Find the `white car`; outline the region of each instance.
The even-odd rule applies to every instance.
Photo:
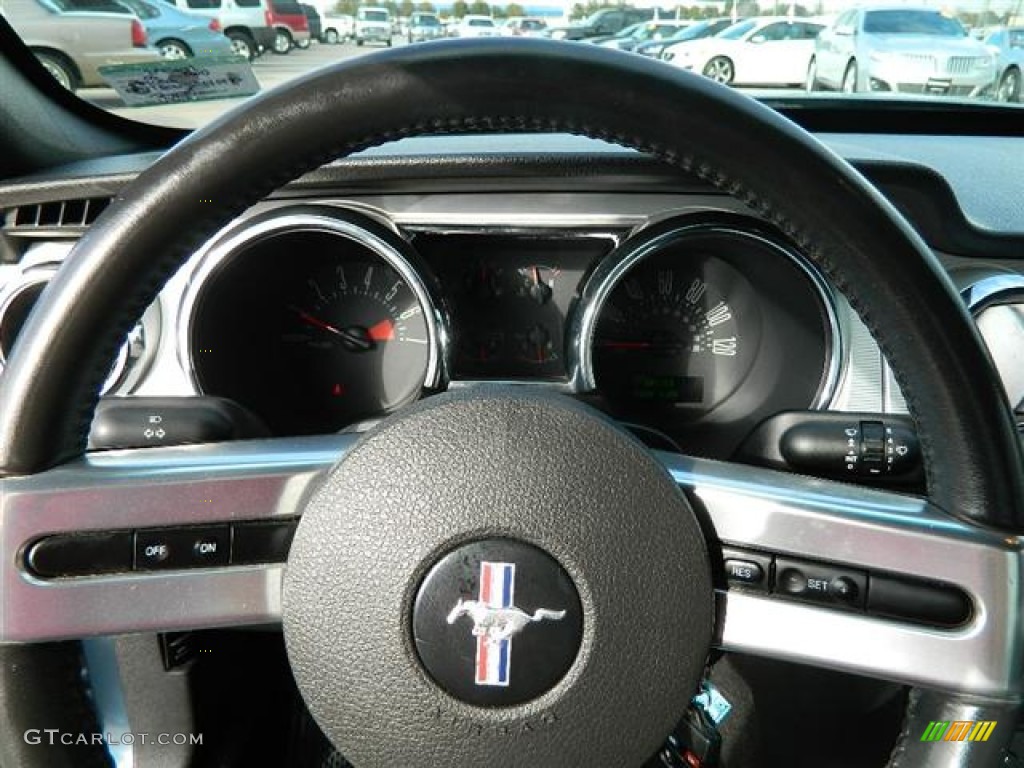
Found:
[[[674,65],[700,73],[722,83],[740,85],[796,85],[804,82],[810,60],[813,54],[815,38],[824,27],[823,21],[813,19],[778,17],[761,17],[739,22],[713,37],[679,43],[666,49],[662,58]]]
[[[461,20],[453,29],[452,36],[463,38],[500,36],[501,32],[491,16],[480,15],[466,15]]]
[[[357,10],[354,25],[354,36],[357,46],[361,46],[368,42],[384,43],[388,47],[392,47],[392,21],[389,9],[381,7],[362,7]]]
[[[842,14],[818,38],[814,57],[809,65],[805,79],[807,89],[834,88],[847,93],[863,92],[878,93],[892,92],[967,97],[977,97],[988,92],[996,77],[996,56],[983,43],[970,37],[959,21],[934,8],[899,5],[851,9]]]
[[[354,17],[346,14],[339,14],[330,13],[326,14],[322,14],[322,41],[328,44],[338,44],[352,37],[354,33]]]

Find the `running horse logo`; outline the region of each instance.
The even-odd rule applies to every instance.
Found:
[[[477,639],[475,674],[475,684],[485,686],[509,686],[511,655],[511,639],[531,623],[547,620],[557,621],[563,619],[566,612],[562,610],[537,609],[532,614],[514,606],[515,563],[481,562],[479,600],[465,600],[460,598],[447,617],[447,623],[452,626],[462,615],[468,615],[473,621],[472,633]]]

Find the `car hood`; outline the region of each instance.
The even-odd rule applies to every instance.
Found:
[[[940,52],[948,54],[975,56],[984,56],[989,54],[988,50],[981,42],[968,38],[958,38],[929,35],[871,35],[864,38],[870,48],[880,52],[921,53],[931,53]]]

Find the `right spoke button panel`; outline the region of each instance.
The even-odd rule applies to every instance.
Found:
[[[841,564],[799,559],[780,554],[729,547],[722,550],[725,581],[730,590],[756,591],[774,598],[804,602],[838,610],[853,611],[884,618],[947,629],[962,626],[971,618],[973,611],[972,602],[964,590],[950,584],[873,571]]]

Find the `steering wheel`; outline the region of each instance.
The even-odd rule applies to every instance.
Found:
[[[1,762],[19,765],[82,764],[81,747],[29,747],[19,736],[27,728],[60,727],[80,732],[87,707],[70,662],[80,636],[283,621],[288,652],[300,691],[326,734],[355,765],[638,765],[655,753],[688,705],[712,646],[870,675],[914,686],[891,765],[997,765],[1014,727],[1021,684],[1020,531],[1024,522],[1021,456],[1010,412],[982,342],[933,255],[892,206],[846,163],[771,109],[698,76],[602,48],[537,40],[471,40],[402,48],[347,61],[270,91],[194,133],[137,178],[82,238],[35,310],[5,372],[0,399],[2,602],[0,639],[46,645],[5,645],[0,683]],[[567,398],[494,388],[435,397],[399,412],[362,437],[287,439],[82,455],[100,386],[121,339],[171,274],[219,228],[279,186],[331,160],[371,146],[421,133],[550,132],[581,134],[636,148],[735,196],[790,237],[849,299],[891,363],[919,431],[929,495],[920,498],[736,465],[649,452],[608,420]],[[40,535],[280,518],[302,514],[288,563],[44,580],[25,570],[24,549]],[[712,551],[721,544],[956,585],[970,597],[973,614],[963,627],[945,630],[714,587]],[[929,720],[998,721],[990,739],[938,745],[919,741]],[[495,661],[484,663],[485,686],[468,679],[481,645],[505,659],[527,685],[502,686]],[[461,632],[459,649],[436,640]]]

